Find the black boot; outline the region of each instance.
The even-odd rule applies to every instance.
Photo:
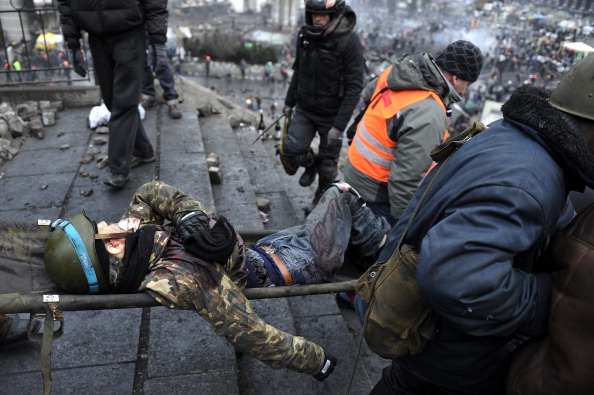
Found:
[[[299,184],[303,187],[306,187],[311,185],[315,180],[317,173],[317,169],[315,165],[310,167],[306,167],[304,171],[299,180]]]

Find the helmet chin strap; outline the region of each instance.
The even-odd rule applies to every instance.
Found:
[[[340,23],[344,17],[344,13],[339,13],[334,20],[331,20],[324,32],[322,37],[325,37],[332,33]]]
[[[101,240],[110,239],[121,239],[126,238],[126,236],[132,233],[134,233],[129,231],[127,232],[118,233],[100,234],[95,234],[95,238],[96,240],[101,239]]]

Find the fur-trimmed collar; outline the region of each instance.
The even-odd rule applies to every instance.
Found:
[[[547,142],[550,149],[560,156],[563,162],[560,164],[572,172],[571,176],[582,185],[594,186],[594,156],[588,149],[582,130],[574,117],[550,105],[548,99],[550,93],[543,89],[526,85],[517,89],[506,103],[501,108],[503,116],[533,129]]]

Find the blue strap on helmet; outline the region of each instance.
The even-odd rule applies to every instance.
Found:
[[[56,226],[62,227],[70,240],[74,248],[86,277],[89,287],[89,294],[95,294],[99,292],[99,287],[97,277],[89,254],[79,233],[69,221],[63,221]]]

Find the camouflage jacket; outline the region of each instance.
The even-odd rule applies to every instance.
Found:
[[[320,371],[324,363],[324,352],[321,347],[301,337],[291,335],[267,324],[255,314],[248,300],[241,291],[245,285],[247,276],[245,267],[242,241],[239,237],[234,253],[225,266],[202,261],[186,252],[177,237],[174,226],[164,226],[164,221],[170,221],[175,226],[186,213],[198,210],[204,211],[202,204],[190,196],[179,190],[159,181],[154,181],[140,187],[122,218],[141,218],[141,226],[151,224],[160,226],[160,230],[156,232],[153,250],[150,260],[149,272],[143,280],[138,290],[147,292],[161,304],[169,308],[180,309],[193,309],[211,324],[218,335],[223,336],[240,352],[244,352],[275,368],[285,368],[314,375]]]

